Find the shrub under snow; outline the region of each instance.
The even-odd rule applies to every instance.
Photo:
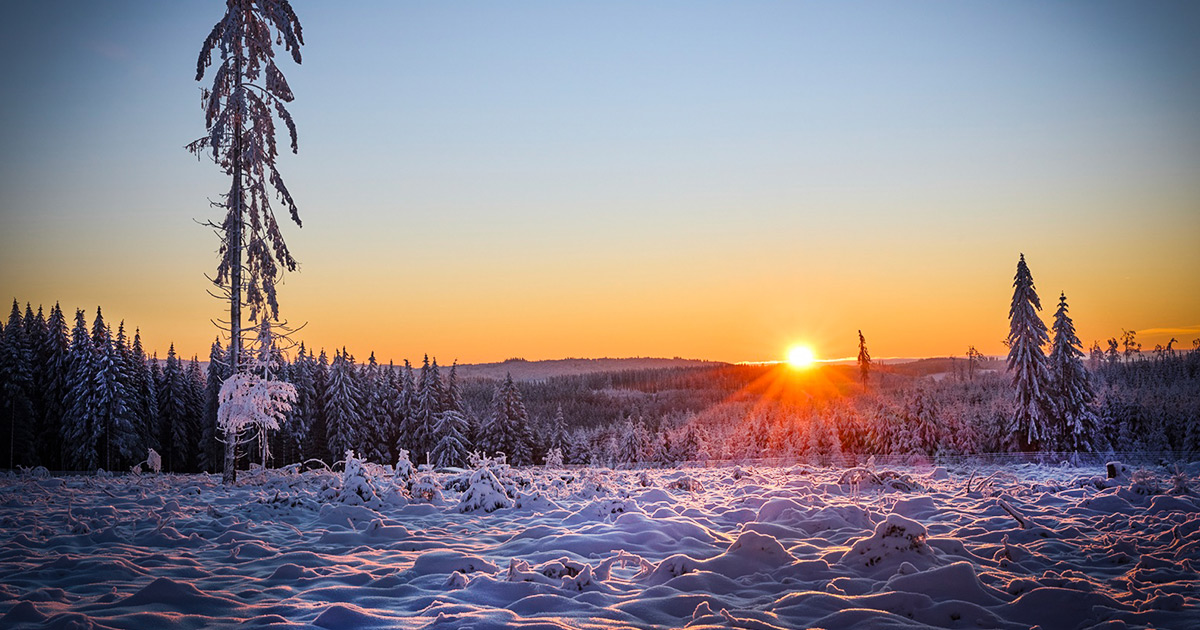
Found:
[[[501,508],[512,507],[512,501],[499,480],[489,467],[482,466],[472,473],[468,486],[458,507],[459,512],[471,512],[481,509],[485,512],[491,512]]]

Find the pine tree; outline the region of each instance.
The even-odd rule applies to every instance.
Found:
[[[83,310],[77,310],[68,359],[68,369],[65,384],[66,395],[64,401],[65,414],[61,427],[61,432],[64,464],[76,470],[91,470],[96,468],[98,463],[95,445],[92,441],[94,420],[91,405],[91,391],[93,386],[95,367],[95,351]]]
[[[44,383],[45,415],[43,430],[38,439],[42,463],[53,470],[64,469],[62,442],[62,425],[65,420],[68,395],[67,379],[69,370],[70,332],[59,304],[55,303],[47,324],[47,340],[43,357],[46,379]]]
[[[204,417],[206,402],[206,385],[204,373],[197,356],[194,355],[189,363],[185,372],[185,401],[186,435],[184,439],[188,453],[187,466],[189,471],[198,469],[198,463],[200,459],[199,450],[202,445],[202,425]]]
[[[133,458],[135,434],[133,412],[128,403],[131,399],[126,383],[130,379],[125,375],[120,345],[124,342],[112,339],[110,329],[105,325],[100,331],[98,343],[94,331],[92,340],[96,342],[94,369],[90,404],[94,419],[90,441],[99,448],[98,464],[107,470],[114,470],[114,464]]]
[[[310,442],[307,448],[310,457],[315,457],[329,463],[333,462],[340,456],[330,450],[328,442],[328,423],[325,410],[329,394],[329,384],[330,366],[326,351],[322,349],[311,370],[315,393],[312,424],[309,429]]]
[[[1098,421],[1093,408],[1095,395],[1088,372],[1083,362],[1084,355],[1081,342],[1077,336],[1064,293],[1061,293],[1052,328],[1054,333],[1052,348],[1049,357],[1049,370],[1052,380],[1058,426],[1056,433],[1061,436],[1060,447],[1064,450],[1079,452],[1093,450],[1098,436]]]
[[[19,464],[31,464],[34,412],[31,394],[33,383],[32,358],[18,301],[14,299],[11,313],[0,338],[0,399],[3,403],[0,413],[0,427],[6,446],[3,460],[8,468],[14,468]]]
[[[422,368],[418,390],[417,407],[413,422],[415,449],[414,456],[418,459],[417,463],[423,463],[430,458],[430,454],[437,443],[437,429],[443,409],[445,395],[436,361],[431,362],[427,354]]]
[[[315,361],[310,353],[306,352],[305,345],[301,343],[297,358],[290,373],[290,381],[297,391],[297,399],[289,412],[288,424],[290,428],[289,434],[292,439],[297,461],[303,461],[312,455],[310,448],[311,431],[319,402],[313,378],[313,373]]]
[[[416,451],[417,443],[416,415],[418,394],[415,383],[414,372],[410,363],[406,358],[402,371],[401,380],[399,430],[396,445],[396,452],[402,449],[412,453]]]
[[[387,464],[391,447],[385,443],[384,433],[388,414],[386,409],[383,376],[373,350],[360,373],[362,421],[360,442],[354,449],[362,455],[364,460]]]
[[[871,358],[866,345],[864,337],[861,330],[858,331],[859,343],[859,350],[857,360],[861,378],[863,385],[865,391],[868,387],[869,374],[872,368]]]
[[[386,416],[383,422],[380,438],[383,442],[381,448],[386,449],[385,463],[394,464],[398,455],[396,447],[401,435],[400,430],[404,420],[402,389],[399,371],[390,360],[388,366],[383,373],[382,396]]]
[[[147,451],[153,449],[157,452],[162,449],[158,439],[158,418],[157,385],[149,360],[146,355],[140,337],[140,331],[136,329],[131,350],[136,419],[135,426],[140,446]]]
[[[468,452],[466,435],[467,431],[467,418],[460,412],[453,409],[447,409],[438,415],[438,421],[434,431],[437,441],[432,450],[432,463],[439,467],[462,466],[466,463]]]
[[[355,376],[355,368],[353,359],[344,349],[336,354],[329,372],[329,381],[325,404],[325,413],[327,424],[327,436],[328,448],[334,457],[344,453],[358,443],[360,426],[362,421],[361,411],[359,407],[360,394]]]
[[[159,441],[163,448],[162,456],[165,470],[173,472],[182,472],[186,470],[189,450],[195,447],[188,442],[190,431],[188,425],[188,395],[186,389],[187,383],[183,365],[177,357],[173,342],[169,347],[168,353],[157,389],[158,396],[160,432]]]
[[[504,380],[496,389],[493,398],[493,412],[490,420],[483,429],[482,446],[492,453],[503,452],[507,457],[509,462],[515,465],[532,464],[532,446],[533,438],[529,423],[529,418],[520,393],[509,373]]]
[[[567,436],[566,423],[561,403],[557,407],[556,414],[551,424],[548,443],[547,445],[549,449],[557,448],[564,452],[567,450]]]
[[[217,419],[219,407],[219,399],[220,387],[228,376],[228,356],[218,336],[210,347],[210,355],[208,364],[204,397],[205,404],[200,433],[201,437],[197,463],[200,470],[208,472],[215,472],[223,466],[223,451],[220,441],[223,437],[218,429]]]
[[[1014,280],[1014,293],[1009,313],[1010,331],[1007,339],[1010,347],[1007,362],[1007,371],[1014,372],[1013,383],[1016,393],[1015,436],[1021,450],[1036,450],[1048,442],[1053,443],[1054,436],[1050,432],[1051,402],[1048,395],[1050,379],[1043,348],[1049,340],[1046,328],[1037,313],[1041,308],[1032,277],[1022,253]]]
[[[56,450],[56,444],[46,442],[47,433],[56,433],[57,418],[52,418],[48,413],[49,400],[46,396],[49,383],[53,378],[48,372],[49,336],[48,325],[41,305],[35,315],[27,302],[23,324],[29,355],[31,379],[31,384],[29,393],[32,413],[30,442],[28,451],[30,462],[47,465],[52,458],[50,454],[52,446]]]

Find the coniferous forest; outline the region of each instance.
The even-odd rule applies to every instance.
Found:
[[[427,357],[417,366],[378,362],[373,353],[363,362],[344,348],[330,353],[299,345],[291,358],[273,350],[268,367],[272,375],[295,386],[296,400],[278,431],[253,433],[239,451],[241,467],[261,464],[264,443],[272,468],[313,459],[332,464],[350,448],[370,461],[393,464],[404,450],[414,463],[462,467],[471,452],[502,453],[514,464],[541,464],[553,448],[569,464],[666,466],[686,462],[780,458],[818,462],[886,454],[917,461],[959,455],[1021,451],[1104,452],[1113,451],[1196,452],[1200,447],[1200,343],[1181,351],[1172,345],[1144,353],[1132,332],[1069,356],[1072,331],[1063,296],[1053,328],[1059,340],[1043,358],[1048,386],[1033,415],[1039,427],[1036,439],[1012,428],[1023,403],[1011,369],[975,356],[886,365],[827,365],[802,375],[777,364],[643,369],[554,377],[533,381],[469,379]],[[147,354],[139,330],[78,310],[68,318],[58,303],[49,310],[15,303],[0,333],[0,430],[3,468],[43,466],[51,470],[129,470],[154,449],[169,472],[221,471],[223,447],[217,427],[218,391],[227,374],[226,348],[215,340],[206,359],[179,356],[171,345],[165,357]]]

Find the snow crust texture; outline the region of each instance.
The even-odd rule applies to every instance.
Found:
[[[908,479],[903,486],[842,483],[846,470],[803,467],[641,471],[513,469],[511,478],[497,479],[493,471],[431,471],[423,483],[440,491],[411,493],[412,483],[362,467],[347,475],[325,471],[258,473],[227,489],[212,475],[39,478],[31,475],[0,478],[0,628],[402,628],[457,629],[724,628],[998,628],[1002,629],[1199,628],[1200,619],[1200,501],[1193,490],[1200,467],[1194,464],[1174,476],[1142,472],[1137,479],[1109,479],[1103,470],[1028,465],[996,470],[964,466],[896,471]]]

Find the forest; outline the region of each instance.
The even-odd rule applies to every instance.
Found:
[[[415,463],[462,467],[471,452],[504,453],[513,464],[542,464],[549,455],[566,463],[612,466],[672,466],[687,462],[741,461],[768,458],[828,463],[878,455],[925,462],[953,456],[1029,451],[1014,429],[1017,404],[1012,375],[1001,362],[972,355],[869,367],[831,364],[800,372],[779,364],[720,365],[618,371],[553,377],[534,381],[467,379],[427,358],[418,366],[377,362],[373,353],[363,362],[344,349],[311,351],[301,343],[292,358],[275,348],[263,364],[273,376],[294,385],[298,397],[278,431],[252,433],[240,451],[240,466],[261,465],[265,442],[268,467],[315,460],[333,464],[350,448],[372,462],[394,464],[403,449]],[[179,357],[171,345],[165,358],[146,354],[140,332],[118,323],[115,332],[98,308],[93,319],[77,309],[70,327],[59,304],[46,313],[15,302],[0,332],[0,433],[3,468],[43,466],[51,470],[127,470],[146,459],[151,448],[161,455],[164,469],[173,472],[220,471],[222,447],[217,427],[218,391],[227,374],[226,348],[215,340],[207,360]],[[1191,453],[1200,448],[1200,343],[1186,351],[1164,346],[1145,353],[1129,331],[1087,354],[1087,438],[1073,443],[1064,436],[1043,441],[1036,450],[1074,452],[1129,451]]]

